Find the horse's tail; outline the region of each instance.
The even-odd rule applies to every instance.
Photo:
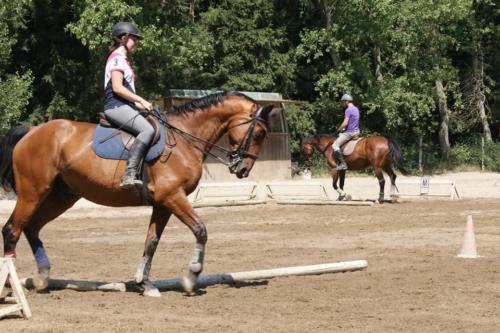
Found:
[[[389,152],[392,158],[392,160],[394,164],[400,171],[403,175],[409,175],[409,171],[404,167],[404,163],[400,148],[399,147],[395,140],[389,137],[386,137],[388,141],[389,148]]]
[[[28,132],[29,128],[23,125],[17,125],[9,130],[4,137],[0,138],[0,181],[5,191],[15,190],[15,182],[12,163],[13,150],[15,146]]]

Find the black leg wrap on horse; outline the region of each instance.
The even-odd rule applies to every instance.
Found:
[[[345,170],[343,170],[339,172],[339,185],[341,190],[343,190],[345,181],[345,172],[346,174]]]
[[[194,231],[195,232],[193,232],[196,238],[198,243],[205,244],[206,244],[208,236],[207,237],[207,233],[206,226],[202,223],[200,222]]]
[[[15,236],[12,231],[12,223],[8,222],[7,222],[2,229],[2,233],[4,242],[4,255],[6,255],[12,253],[16,253],[14,252],[16,241],[17,243],[17,239]]]

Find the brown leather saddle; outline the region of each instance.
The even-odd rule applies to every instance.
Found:
[[[355,135],[353,138],[343,145],[341,147],[342,152],[344,156],[349,156],[353,152],[355,147],[358,142],[365,139],[365,137],[363,137],[358,134],[359,135]]]
[[[161,125],[156,117],[152,116],[153,115],[149,115],[145,117],[148,122],[152,125],[154,130],[154,134],[153,139],[150,145],[152,146],[157,143],[160,137],[160,133]],[[124,146],[128,151],[135,140],[135,136],[123,130],[117,130],[115,135],[120,135]],[[106,118],[105,112],[100,112],[99,115],[100,116],[99,121],[99,125],[103,127],[110,128],[114,128],[119,129],[115,125]]]

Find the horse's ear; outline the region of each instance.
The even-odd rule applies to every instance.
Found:
[[[274,105],[270,104],[265,106],[261,109],[260,110],[257,116],[262,118],[268,121],[268,119],[269,115],[274,108]]]

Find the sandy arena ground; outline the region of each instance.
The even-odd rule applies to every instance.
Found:
[[[411,201],[367,207],[321,206],[283,206],[275,204],[225,208],[203,208],[197,210],[208,227],[209,237],[204,273],[232,272],[360,259],[366,259],[370,265],[367,270],[348,273],[280,278],[234,286],[223,285],[207,287],[200,295],[189,297],[180,292],[163,292],[161,298],[146,298],[134,293],[55,291],[48,294],[27,293],[34,317],[28,321],[13,315],[0,321],[0,332],[179,332],[183,331],[220,332],[455,332],[459,331],[492,332],[500,328],[500,199],[480,199]],[[144,212],[144,208],[108,209],[77,208],[46,226],[41,235],[52,262],[52,277],[117,281],[129,280],[133,277],[139,257],[142,253],[148,217],[134,212]],[[173,278],[184,274],[192,251],[194,238],[186,227],[173,217],[167,228],[154,260],[151,279]],[[479,253],[484,257],[477,259],[461,259],[456,257],[461,245],[467,214],[473,214]],[[32,276],[36,270],[34,261],[24,236],[19,244],[16,265],[20,276]],[[0,218],[5,221],[8,215],[2,211]],[[122,213],[113,219],[112,211]]]

